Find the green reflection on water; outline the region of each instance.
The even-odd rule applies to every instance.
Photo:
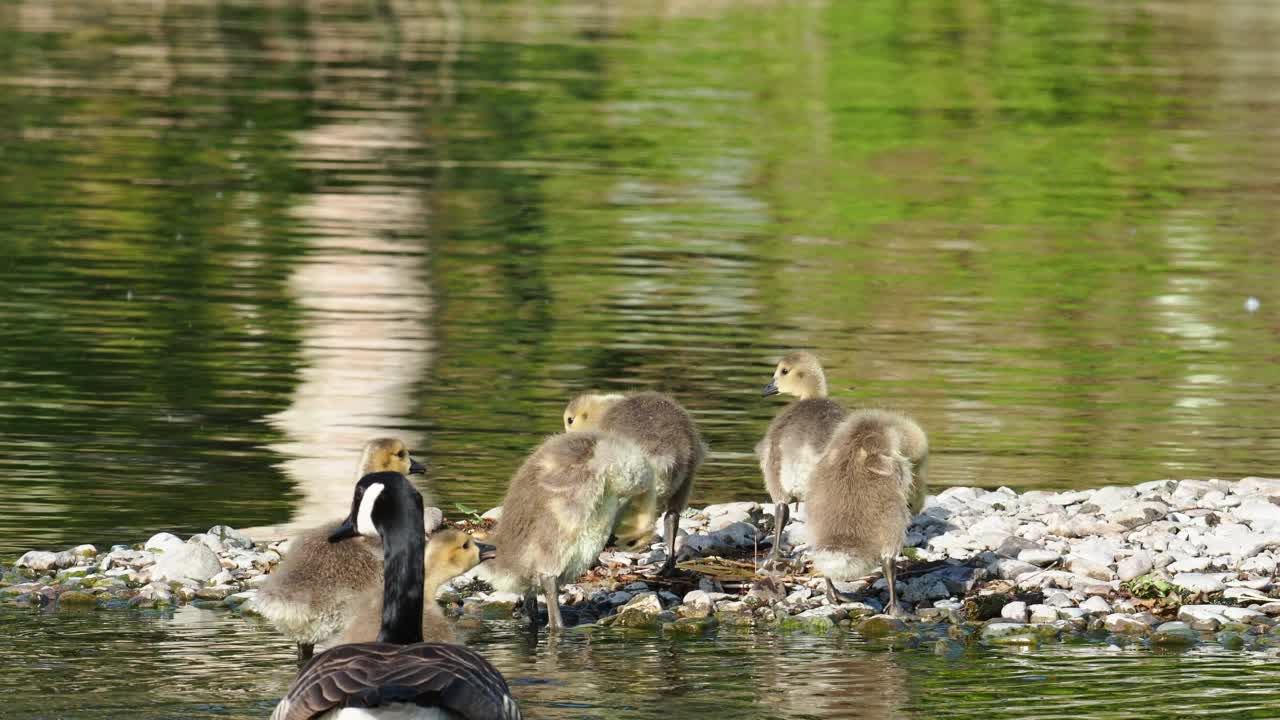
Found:
[[[559,426],[561,403],[580,388],[656,388],[675,393],[694,410],[713,449],[694,502],[762,497],[749,448],[778,406],[755,395],[779,349],[805,344],[823,352],[838,395],[851,403],[895,405],[917,415],[932,435],[934,482],[1057,488],[1186,476],[1238,477],[1277,466],[1274,284],[1277,228],[1264,181],[1280,164],[1258,116],[1280,79],[1249,61],[1274,43],[1264,34],[1210,33],[1177,15],[1059,3],[688,3],[661,13],[642,7],[450,3],[435,7],[170,3],[0,3],[0,318],[1,550],[138,539],[155,530],[284,523],[321,473],[344,481],[362,436],[406,433],[431,462],[434,493],[444,506],[493,503],[526,449]],[[1278,23],[1269,13],[1248,20],[1233,3],[1215,23]],[[356,367],[366,384],[316,371]],[[349,395],[318,412],[303,400]],[[1263,299],[1260,313],[1240,310],[1247,294]]]

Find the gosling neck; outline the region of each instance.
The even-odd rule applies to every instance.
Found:
[[[421,621],[424,603],[424,573],[425,531],[421,509],[414,513],[414,503],[398,504],[390,523],[378,529],[383,541],[384,555],[384,579],[382,619],[378,642],[406,645],[423,642]]]
[[[823,399],[828,397],[828,389],[825,377],[820,371],[810,375],[803,384],[797,396],[800,400],[819,399]]]

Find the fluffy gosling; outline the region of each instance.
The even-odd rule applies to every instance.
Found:
[[[654,525],[658,515],[664,513],[664,537],[666,557],[661,573],[671,572],[676,561],[675,544],[680,514],[688,507],[696,472],[708,452],[689,413],[673,398],[654,392],[642,392],[630,395],[587,393],[574,398],[564,410],[564,425],[567,432],[598,431],[616,434],[634,442],[645,453],[654,469],[654,491],[627,504],[614,529],[620,547],[634,550],[648,545],[652,538]]]

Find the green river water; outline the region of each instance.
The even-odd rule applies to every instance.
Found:
[[[691,0],[596,2],[413,0],[0,0],[0,560],[30,549],[140,541],[157,531],[313,523],[345,511],[359,445],[372,434],[400,434],[429,465],[428,490],[445,510],[494,505],[523,454],[559,425],[562,404],[580,389],[663,389],[691,408],[711,447],[693,504],[765,498],[750,450],[780,404],[758,397],[778,354],[796,346],[818,350],[839,399],[907,410],[931,433],[933,484],[1051,488],[1280,473],[1280,203],[1280,4],[1259,0],[1129,2],[964,0]],[[729,633],[697,641],[576,632],[548,648],[499,623],[471,638],[509,677],[531,718],[1280,718],[1276,658],[1214,649],[1165,654],[1088,644],[934,657],[929,646],[892,652],[845,637]],[[0,718],[264,718],[291,678],[290,647],[270,630],[229,614],[185,608],[170,614],[36,614],[0,607]]]

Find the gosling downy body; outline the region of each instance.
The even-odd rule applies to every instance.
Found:
[[[377,642],[341,645],[318,654],[303,667],[272,715],[272,720],[310,720],[318,718],[374,720],[381,718],[404,720],[521,720],[521,713],[502,675],[479,654],[461,645],[421,642],[425,547],[422,497],[403,476],[392,471],[367,475],[357,484],[350,515],[328,538],[337,545],[359,536],[380,535],[385,567],[381,626]]]
[[[813,537],[811,553],[815,568],[827,578],[828,599],[835,604],[840,598],[831,581],[846,581],[868,574],[879,563],[883,570],[890,594],[889,612],[898,614],[893,564],[901,548],[911,519],[910,506],[913,481],[913,463],[908,454],[913,444],[924,437],[923,431],[908,417],[881,410],[861,410],[850,413],[836,429],[823,455],[813,470],[809,493],[809,523]]]
[[[278,630],[297,643],[299,663],[313,655],[315,645],[337,635],[351,622],[355,608],[353,602],[371,589],[376,590],[382,584],[382,547],[377,537],[358,538],[342,543],[330,543],[327,538],[341,525],[340,521],[304,531],[292,539],[288,552],[263,585],[254,601],[254,609],[274,624]],[[388,471],[408,474],[425,472],[423,466],[412,458],[402,442],[394,437],[370,440],[364,447],[357,478],[373,472]]]
[[[689,413],[678,402],[667,396],[652,391],[627,395],[583,394],[573,399],[565,409],[564,424],[567,432],[596,431],[616,434],[634,442],[646,455],[654,470],[654,491],[628,503],[613,530],[620,546],[633,549],[649,545],[657,516],[665,513],[664,536],[666,555],[663,571],[670,571],[676,560],[675,543],[680,513],[688,506],[696,473],[706,455],[706,447]]]
[[[589,431],[551,436],[532,452],[512,478],[503,505],[503,512],[492,537],[498,555],[490,565],[490,583],[500,590],[526,593],[526,607],[533,623],[537,620],[535,587],[542,590],[547,604],[550,630],[558,630],[563,626],[558,607],[558,583],[573,581],[593,565],[606,544],[623,504],[653,489],[653,470],[642,450],[632,442],[617,435]]]
[[[454,628],[435,601],[437,590],[441,584],[468,571],[482,561],[494,558],[494,548],[473,538],[460,530],[448,529],[433,533],[426,547],[422,633],[423,641],[457,643]],[[383,594],[382,588],[372,588],[357,604],[353,620],[341,636],[340,643],[375,642],[381,629]]]
[[[797,398],[776,416],[755,448],[768,493],[775,504],[775,523],[774,540],[770,558],[775,561],[781,556],[783,531],[789,519],[789,502],[807,500],[811,475],[837,427],[847,414],[846,409],[836,401],[829,399],[825,375],[819,360],[807,351],[790,352],[776,365],[772,380],[763,390],[763,395],[786,394]]]

